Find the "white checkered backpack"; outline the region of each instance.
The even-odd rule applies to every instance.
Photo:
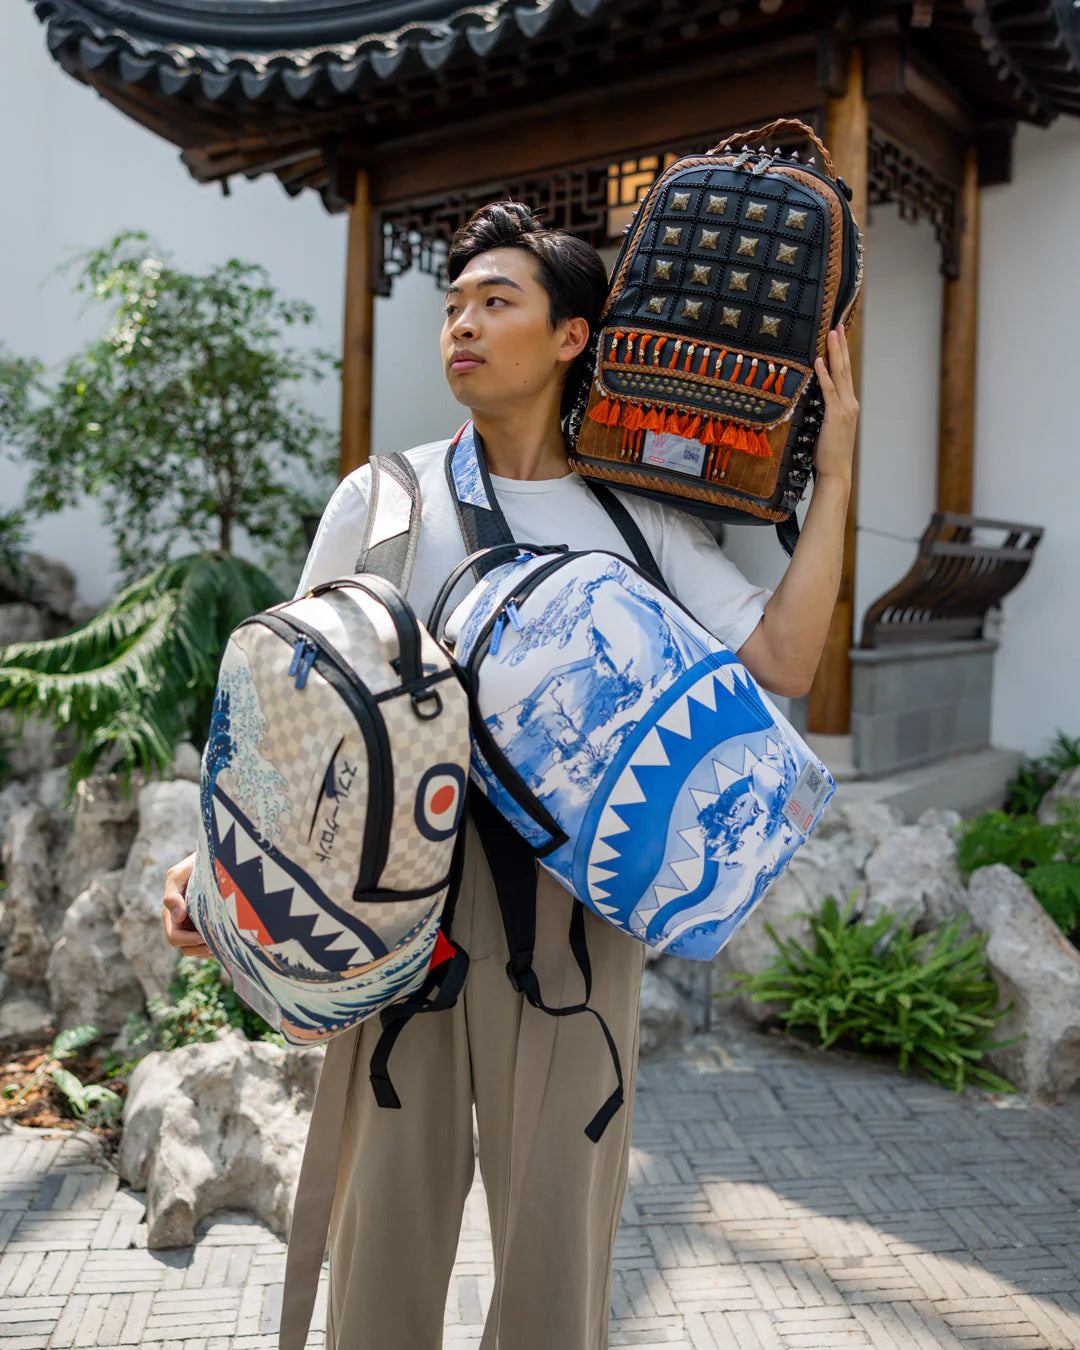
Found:
[[[376,574],[340,577],[247,619],[232,632],[222,660],[201,774],[202,818],[196,864],[187,892],[191,918],[243,999],[295,1046],[326,1040],[391,1006],[381,1083],[372,1078],[382,1105],[397,1105],[384,1065],[404,1013],[451,1006],[464,979],[468,957],[449,940],[470,749],[468,703],[449,658],[417,620],[401,591]],[[363,556],[367,556],[376,511],[372,509]]]

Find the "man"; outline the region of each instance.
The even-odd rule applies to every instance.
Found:
[[[456,1009],[413,1020],[394,1054],[393,1074],[403,1105],[399,1112],[378,1109],[368,1083],[368,1060],[381,1031],[376,1019],[357,1030],[332,1216],[327,1350],[437,1350],[464,1202],[473,1176],[473,1110],[494,1246],[495,1280],[482,1350],[601,1350],[607,1343],[612,1250],[626,1179],[644,946],[587,911],[585,918],[593,975],[591,1004],[608,1023],[626,1069],[627,1103],[595,1145],[582,1132],[613,1071],[606,1047],[591,1018],[551,1018],[529,1006],[507,981],[505,938],[489,870],[471,825],[453,935],[471,956],[468,979]],[[445,373],[455,397],[469,409],[498,501],[515,540],[627,551],[621,535],[581,478],[569,471],[563,428],[607,291],[607,276],[596,251],[571,236],[547,230],[521,205],[500,202],[480,210],[453,240],[442,347]],[[622,496],[675,596],[736,654],[765,688],[789,697],[805,694],[816,670],[837,593],[857,414],[846,341],[840,329],[828,336],[828,360],[816,363],[827,409],[816,453],[817,478],[799,544],[775,594],[753,587],[721,553],[702,523],[670,506],[628,494]],[[407,452],[420,482],[423,512],[409,600],[424,617],[438,588],[464,551],[445,469],[446,441]],[[352,570],[363,534],[371,483],[366,465],[342,480],[327,507],[296,592]],[[581,978],[566,941],[573,897],[541,868],[538,884],[535,968],[547,1003],[568,1005],[582,998]],[[186,918],[183,893],[194,860],[189,857],[167,874],[164,920],[168,941],[192,956],[211,955]]]

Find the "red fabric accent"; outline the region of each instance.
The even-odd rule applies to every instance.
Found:
[[[455,954],[455,949],[453,945],[447,938],[440,928],[437,933],[436,939],[428,969],[434,969],[451,959]]]
[[[224,868],[219,860],[215,858],[215,868],[219,889],[224,898],[233,898],[237,919],[237,924],[240,929],[253,931],[260,945],[272,945],[273,938],[247,899]]]

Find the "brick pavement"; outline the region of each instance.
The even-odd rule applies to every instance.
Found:
[[[615,1258],[611,1345],[696,1350],[809,1350],[864,1346],[877,1350],[1080,1350],[1080,1099],[1052,1111],[971,1091],[959,1097],[881,1065],[811,1051],[727,1024],[640,1070],[630,1182]],[[251,1350],[275,1346],[285,1253],[282,1242],[245,1214],[222,1213],[202,1225],[194,1248],[148,1252],[140,1197],[120,1186],[87,1137],[19,1128],[0,1135],[0,1350],[102,1346],[165,1350]],[[478,1184],[469,1199],[448,1305],[444,1350],[477,1347],[492,1277],[483,1196]],[[325,1274],[309,1347],[323,1345]]]

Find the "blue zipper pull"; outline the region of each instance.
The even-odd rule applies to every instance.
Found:
[[[504,615],[501,612],[497,617],[493,627],[489,649],[490,653],[495,656],[498,652],[502,635],[506,620]]]
[[[505,604],[505,611],[516,631],[521,632],[524,626],[515,603],[512,598]]]
[[[289,677],[295,676],[299,667],[306,643],[305,637],[297,637],[293,645],[293,650],[292,659],[289,667],[287,673]]]
[[[305,687],[307,678],[316,658],[318,649],[313,642],[306,641],[306,649],[297,671],[295,688],[301,689]]]

